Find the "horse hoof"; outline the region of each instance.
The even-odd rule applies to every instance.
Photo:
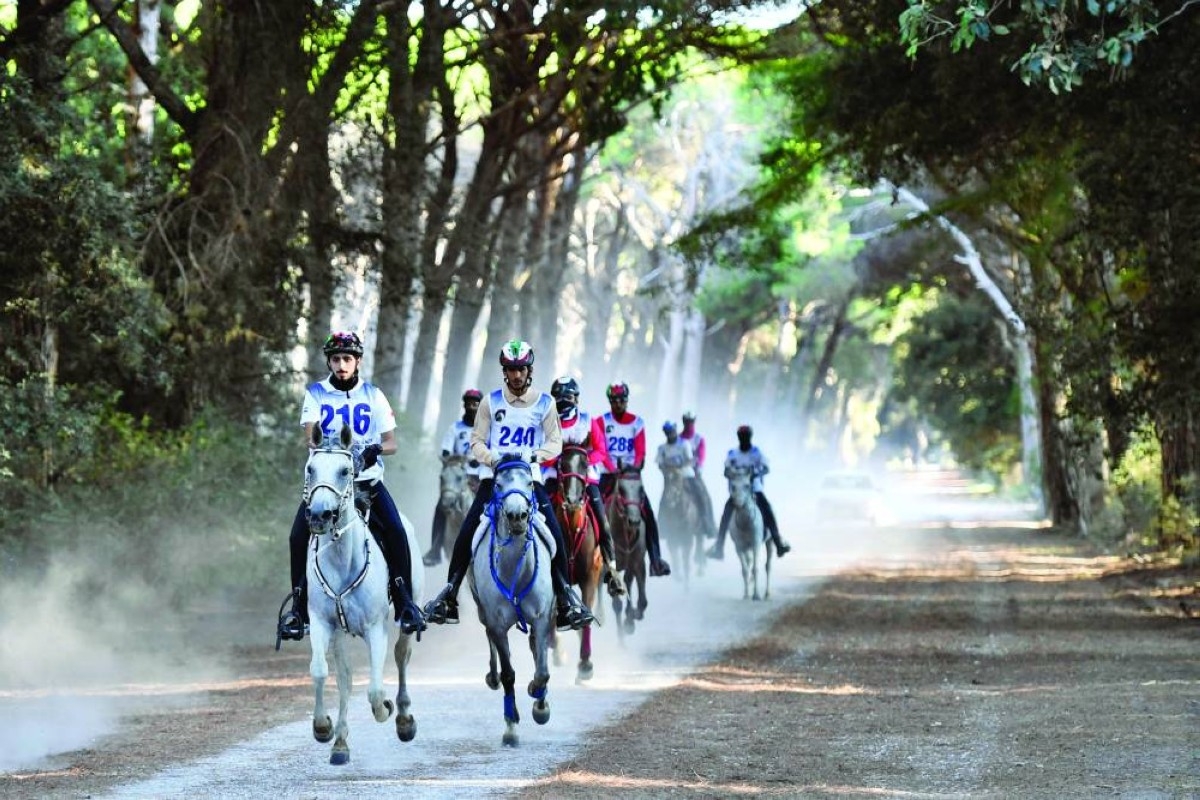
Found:
[[[578,665],[577,674],[577,683],[592,679],[594,673],[594,669],[591,662],[582,662]]]
[[[548,702],[544,700],[538,700],[533,704],[532,711],[532,716],[535,722],[540,725],[546,724],[550,718],[550,708]]]
[[[313,733],[315,740],[321,743],[327,743],[333,739],[333,727],[331,719],[326,716],[323,722],[313,721]]]
[[[502,738],[502,744],[507,747],[517,747],[519,743],[519,736],[514,732],[505,732]]]
[[[396,716],[396,730],[399,740],[403,742],[409,742],[415,739],[417,727],[414,716],[405,717]]]
[[[334,750],[331,754],[329,764],[339,766],[349,763],[350,759],[350,755],[348,751],[339,750]]]
[[[624,630],[626,634],[632,634],[635,629],[635,624],[632,618],[627,617],[624,624]]]
[[[376,721],[381,723],[390,718],[395,709],[394,703],[390,700],[384,700],[379,710],[377,711],[373,710]]]
[[[485,682],[490,689],[495,690],[500,689],[500,683],[498,675],[494,673],[488,673],[485,677]]]

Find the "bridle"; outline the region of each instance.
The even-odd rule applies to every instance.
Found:
[[[344,599],[364,582],[370,566],[370,536],[363,535],[364,561],[356,577],[340,592],[335,591],[331,586],[321,567],[320,555],[325,548],[335,545],[356,520],[365,524],[355,508],[353,499],[354,480],[352,475],[345,488],[341,490],[329,483],[320,483],[310,486],[306,485],[304,492],[304,501],[307,510],[315,493],[322,488],[332,492],[339,498],[331,525],[333,529],[329,544],[320,547],[320,537],[329,534],[329,530],[314,530],[309,518],[310,532],[313,544],[315,575],[322,590],[334,603],[338,622],[343,631],[350,632],[345,614]],[[341,454],[347,457],[353,470],[355,458],[351,450],[326,448],[314,451],[310,458],[317,453]],[[344,525],[338,528],[338,522],[347,506],[350,510]]]
[[[530,630],[520,604],[534,587],[539,567],[539,550],[535,545],[534,516],[536,509],[536,500],[532,487],[532,475],[529,463],[514,460],[500,463],[495,469],[497,480],[502,472],[519,468],[530,475],[530,489],[526,491],[519,487],[512,487],[500,492],[494,491],[486,511],[490,523],[489,548],[489,564],[493,582],[501,594],[514,608],[517,619],[516,626],[523,634]],[[513,587],[509,587],[497,570],[498,548],[506,548],[519,541],[522,548],[513,571],[518,576],[526,559],[532,550],[533,567],[526,584],[518,589],[514,579]],[[525,500],[528,510],[528,519],[525,530],[521,535],[512,533],[506,519],[503,524],[504,534],[500,533],[500,519],[503,515],[503,502],[513,494]]]
[[[338,499],[331,524],[334,529],[332,533],[332,541],[337,542],[353,521],[353,517],[347,520],[345,525],[339,528],[337,524],[348,501],[353,509],[354,480],[353,476],[342,490],[330,483],[319,483],[312,485],[305,484],[302,496],[306,511],[310,511],[313,495],[318,491],[323,489],[333,492]],[[354,454],[349,450],[329,448],[314,450],[310,457],[319,453],[324,453],[344,455],[350,462],[352,469],[354,464]],[[315,536],[327,535],[327,530],[314,530],[310,515],[309,520],[310,533]]]

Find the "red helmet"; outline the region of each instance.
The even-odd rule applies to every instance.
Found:
[[[628,400],[630,392],[628,385],[622,382],[618,382],[608,386],[606,390],[606,396],[610,401],[622,399]]]
[[[467,389],[462,396],[462,402],[466,403],[466,402],[470,401],[481,402],[483,394],[477,389]]]
[[[324,342],[323,349],[324,354],[327,358],[335,354],[346,353],[358,358],[363,357],[364,351],[363,343],[356,332],[332,332]]]
[[[502,368],[532,367],[535,359],[534,352],[530,344],[522,340],[514,340],[507,341],[501,348],[499,359]]]

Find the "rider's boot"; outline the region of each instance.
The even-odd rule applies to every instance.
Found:
[[[419,634],[427,628],[425,616],[421,609],[413,601],[404,578],[398,577],[393,580],[391,588],[395,617],[395,626],[405,634],[417,634],[420,640]]]
[[[669,576],[671,572],[670,566],[662,557],[657,524],[653,516],[648,514],[646,520],[646,534],[647,546],[650,562],[650,573],[651,577]]]
[[[459,587],[465,575],[461,574],[450,575],[449,581],[435,597],[425,605],[423,613],[428,623],[437,624],[458,624],[460,620],[457,598]]]
[[[304,589],[296,586],[281,605],[277,631],[277,650],[279,640],[302,640],[308,630],[307,604]]]
[[[423,562],[425,566],[436,566],[441,560],[445,528],[445,518],[440,503],[435,510],[431,538],[431,547],[423,555]]]
[[[723,510],[722,516],[715,543],[706,553],[707,557],[716,560],[723,560],[723,553],[724,541],[731,518],[732,510],[732,506],[727,502]]]
[[[607,586],[610,596],[617,597],[626,595],[626,588],[616,569],[612,536],[599,492],[595,491],[588,491],[587,496],[593,515],[596,519],[600,537],[599,543],[603,564],[602,577]]]
[[[558,569],[551,568],[552,581],[556,598],[556,617],[555,624],[558,631],[579,630],[595,621],[593,614],[583,602],[577,596],[559,573]]]
[[[773,527],[768,531],[774,543],[778,557],[782,557],[790,551],[791,547],[781,536],[777,529]]]

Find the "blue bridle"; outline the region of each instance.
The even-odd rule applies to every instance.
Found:
[[[489,545],[489,564],[493,580],[502,595],[513,605],[517,618],[516,627],[523,633],[527,633],[529,627],[520,605],[532,589],[538,574],[538,550],[534,545],[534,531],[533,516],[537,509],[536,498],[532,489],[527,493],[516,487],[503,492],[494,492],[486,508],[490,528]],[[498,522],[505,499],[514,493],[529,503],[529,518],[524,535],[520,537],[522,542],[522,550],[515,572],[519,575],[520,569],[532,548],[533,554],[533,568],[527,583],[518,590],[515,581],[510,589],[496,569],[496,551],[498,539],[500,547],[509,547],[518,537],[510,535],[499,537],[500,526]],[[504,470],[521,469],[532,477],[530,465],[522,460],[505,460],[495,467],[497,475]]]

